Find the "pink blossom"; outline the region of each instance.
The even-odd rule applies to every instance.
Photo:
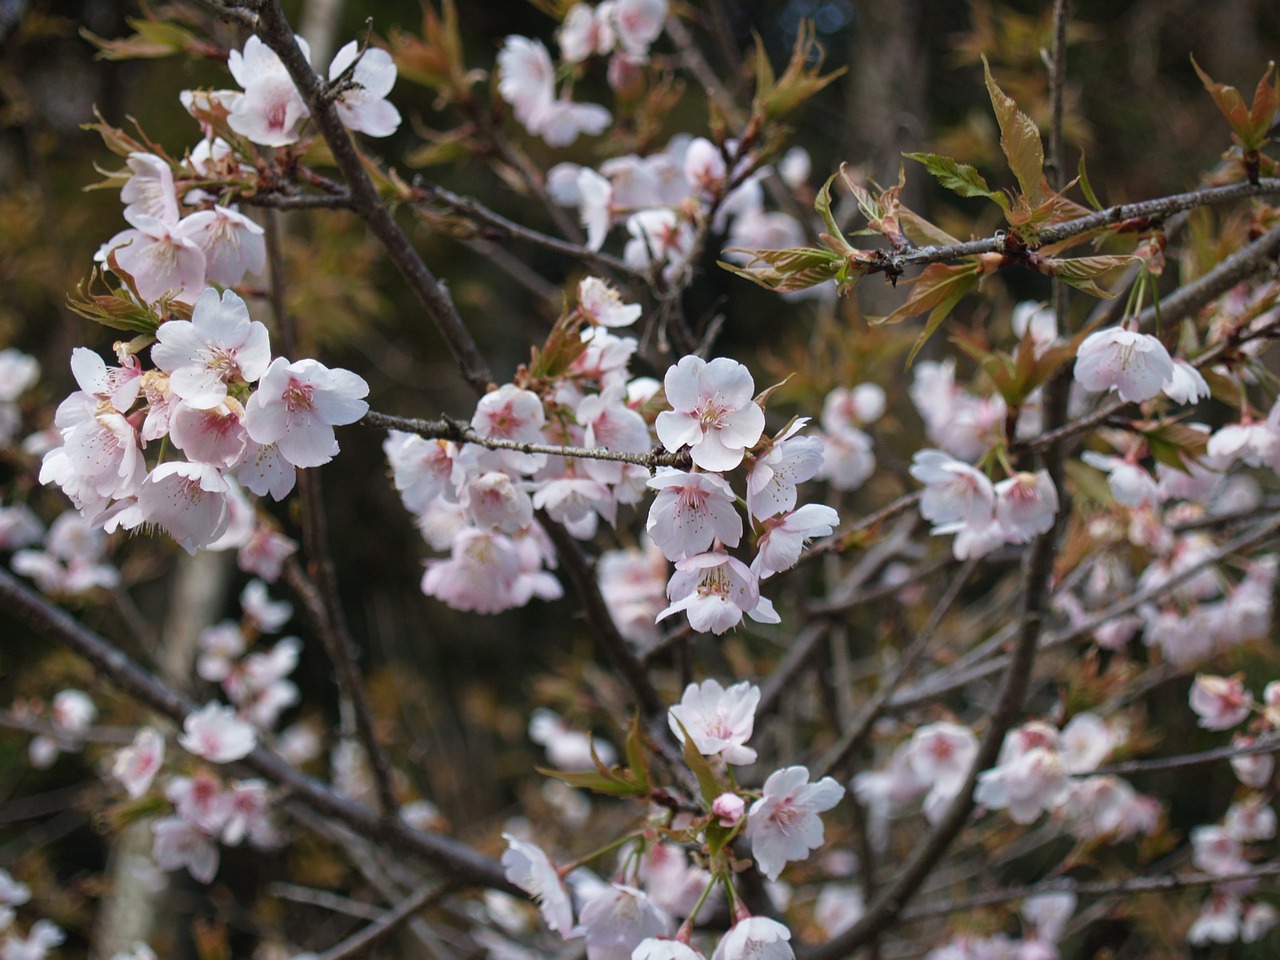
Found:
[[[631,238],[624,248],[623,259],[629,266],[644,271],[658,264],[663,264],[662,274],[665,281],[670,283],[687,271],[695,243],[695,233],[691,224],[675,210],[667,208],[654,208],[639,211],[627,218],[626,227]]]
[[[1211,390],[1200,371],[1184,360],[1174,358],[1172,374],[1162,388],[1165,395],[1176,402],[1184,404],[1192,404],[1211,396]]]
[[[756,710],[760,697],[760,688],[744,681],[725,689],[716,679],[708,679],[699,684],[688,684],[679,703],[669,708],[668,722],[674,736],[682,743],[690,736],[699,752],[705,756],[720,755],[728,764],[753,764],[757,755],[755,750],[744,745],[752,735]]]
[[[259,496],[269,495],[276,501],[282,500],[296,485],[296,467],[282,453],[278,442],[266,444],[258,443],[250,437],[247,441],[241,458],[235,469],[235,479],[246,488]]]
[[[1173,361],[1165,348],[1155,337],[1117,327],[1098,331],[1087,337],[1079,346],[1074,371],[1075,380],[1091,392],[1117,391],[1122,401],[1141,402],[1156,396],[1173,375]]]
[[[261,524],[255,528],[250,538],[237,552],[237,564],[242,571],[255,574],[269,583],[274,583],[279,577],[282,571],[284,561],[297,551],[297,543],[277,530]]]
[[[514,543],[502,534],[467,528],[455,537],[450,560],[429,562],[421,584],[423,593],[441,600],[457,610],[494,613],[516,606],[516,586],[521,573],[521,558]]]
[[[1046,532],[1052,528],[1059,505],[1056,488],[1046,471],[1041,470],[1034,473],[1019,472],[995,485],[996,502],[995,509],[996,517],[1005,535],[1016,542],[1028,542],[1035,536]]]
[[[231,50],[227,66],[236,81],[246,92],[231,105],[228,124],[234,131],[263,146],[278,147],[297,142],[301,123],[309,117],[309,109],[277,55],[256,36],[249,36],[242,51]],[[298,36],[297,41],[305,58],[311,58],[307,42]]]
[[[586,900],[580,912],[579,927],[585,938],[588,960],[630,960],[632,953],[643,940],[670,935],[672,922],[647,893],[637,888],[617,883],[602,888]]]
[[[659,414],[655,425],[658,436],[668,451],[674,452],[688,445],[695,464],[705,470],[725,472],[741,464],[746,448],[753,446],[760,438],[764,425],[764,411],[753,402],[754,382],[744,365],[727,358],[717,358],[709,363],[696,356],[686,356],[668,370],[664,380],[666,396],[673,409]]]
[[[375,137],[386,137],[395,132],[401,121],[399,111],[386,99],[396,80],[397,68],[390,54],[385,50],[367,46],[361,54],[357,41],[351,41],[340,49],[331,62],[328,73],[329,80],[332,84],[355,62],[351,78],[354,88],[342,90],[335,100],[335,105],[340,118],[348,128]]]
[[[791,427],[773,441],[766,453],[756,458],[751,465],[747,488],[747,502],[751,515],[757,519],[763,519],[794,509],[797,499],[797,485],[815,477],[824,465],[824,443],[817,437],[801,437],[794,434],[807,423],[807,418],[799,418]]]
[[[859,428],[880,419],[884,412],[886,404],[886,396],[882,387],[873,383],[862,383],[852,388],[838,387],[830,391],[824,399],[821,420],[824,429],[832,432]]]
[[[862,431],[854,428],[827,431],[822,437],[824,462],[816,477],[828,481],[834,489],[845,491],[857,490],[874,472],[876,463],[871,438]]]
[[[994,518],[995,490],[987,476],[975,468],[941,451],[925,449],[915,453],[910,471],[911,476],[926,485],[921,501],[921,515],[938,527],[955,523],[984,527]]]
[[[722,937],[713,954],[712,960],[794,960],[794,952],[790,945],[791,932],[785,925],[766,917],[752,916],[740,920]]]
[[[186,868],[193,879],[206,884],[212,881],[217,871],[220,858],[218,848],[209,837],[195,828],[180,817],[168,817],[155,821],[152,825],[154,836],[152,855],[157,865],[164,870]]]
[[[206,409],[195,408],[181,401],[172,408],[170,420],[170,435],[175,446],[193,461],[212,465],[221,468],[230,468],[241,462],[248,438],[244,426],[243,408],[234,398],[227,398],[224,402]]]
[[[1194,827],[1189,834],[1192,845],[1192,863],[1199,869],[1218,876],[1243,872],[1249,869],[1249,863],[1244,857],[1242,844],[1224,828],[1216,825]]]
[[[616,37],[608,15],[608,8],[603,5],[595,9],[584,3],[575,3],[567,13],[557,35],[563,61],[570,63],[579,63],[595,55],[606,55],[613,49]]]
[[[723,634],[740,623],[744,612],[759,622],[778,622],[777,615],[768,601],[760,597],[757,577],[740,561],[721,552],[709,552],[688,557],[676,563],[676,570],[667,587],[667,598],[673,602],[658,614],[659,621],[677,612],[687,611],[690,624],[696,631]]]
[[[197,211],[184,218],[178,226],[183,236],[196,244],[205,255],[205,277],[208,282],[227,287],[240,283],[246,273],[261,274],[266,266],[266,248],[263,228],[247,217],[235,210],[215,204],[211,209]]]
[[[138,731],[130,745],[117,752],[112,767],[112,776],[123,785],[130,797],[139,798],[148,790],[154,777],[162,767],[165,750],[164,737],[152,727],[145,727]]]
[[[245,302],[232,291],[218,292],[210,288],[196,300],[191,321],[169,320],[157,329],[157,344],[152,347],[152,359],[159,368],[169,374],[169,390],[192,407],[203,409],[215,408],[226,399],[228,384],[258,381],[271,363],[267,329],[261,322],[251,320]]]
[[[179,744],[190,753],[215,763],[226,763],[246,757],[256,746],[257,738],[253,727],[237,717],[234,709],[211,701],[199,710],[188,715],[184,721],[184,731],[178,738]]]
[[[1231,678],[1202,674],[1197,674],[1189,695],[1191,709],[1200,717],[1199,726],[1212,730],[1224,730],[1235,726],[1247,719],[1251,711],[1251,698],[1243,683],[1243,674],[1237,674]]]
[[[481,397],[471,421],[472,428],[483,437],[508,440],[524,443],[543,443],[542,429],[545,423],[545,415],[541,399],[534,393],[508,384]],[[545,465],[545,454],[527,454],[516,451],[496,451],[497,459],[520,473],[530,473]]]
[[[817,504],[807,504],[784,515],[765,520],[762,525],[763,530],[757,542],[758,553],[752,564],[753,571],[762,579],[795,566],[805,545],[814,538],[831,534],[840,520],[836,511],[829,506]]]
[[[597,760],[610,766],[616,759],[616,752],[613,746],[606,741],[596,740],[587,734],[568,725],[558,714],[546,708],[537,708],[531,715],[528,730],[529,738],[546,749],[548,759],[555,768],[566,770],[595,770]]]
[[[136,502],[119,515],[119,524],[129,530],[142,526],[155,526],[163,529],[190,554],[218,539],[225,531],[229,518],[227,503],[228,483],[214,466],[197,463],[172,462],[162,464],[152,471],[139,489]]]
[[[579,282],[578,297],[579,308],[586,317],[596,324],[607,327],[623,327],[632,325],[641,315],[641,307],[637,304],[624,303],[619,293],[606,282],[596,277],[588,277]]]
[[[538,904],[548,928],[567,938],[573,928],[573,913],[569,894],[560,879],[558,872],[546,854],[536,845],[518,839],[504,832],[503,837],[508,842],[508,849],[503,853],[501,860],[506,878],[531,896]]]
[[[1067,785],[1067,772],[1061,756],[1056,750],[1036,747],[999,766],[981,773],[974,795],[975,801],[993,809],[1006,809],[1014,823],[1027,824],[1034,822],[1042,812],[1052,810],[1064,797]]]
[[[127,159],[127,165],[133,174],[121,189],[121,201],[127,205],[124,212],[126,219],[140,214],[151,217],[172,225],[177,224],[180,218],[173,174],[169,164],[156,155],[143,152],[132,152]]]
[[[130,220],[132,227],[114,236],[100,250],[97,259],[108,263],[108,254],[113,252],[119,267],[133,278],[139,298],[150,304],[165,295],[190,304],[206,287],[206,256],[197,243],[185,235],[180,224],[168,224],[152,216],[136,213]]]
[[[710,549],[717,538],[728,547],[738,546],[743,528],[741,516],[737,513],[735,497],[727,481],[714,474],[680,472],[669,468],[662,468],[646,486],[658,492],[650,509],[646,530],[668,559],[675,561]]]
[[[771,880],[776,880],[787,861],[806,859],[811,851],[821,846],[824,836],[823,824],[818,814],[834,807],[843,796],[844,789],[829,776],[810,784],[808,768],[802,766],[794,766],[773,772],[765,781],[761,798],[752,805],[746,830],[758,868]]]
[[[1255,794],[1231,805],[1224,816],[1223,826],[1228,835],[1242,843],[1273,839],[1276,835],[1277,819],[1275,811],[1262,796]]]
[[[462,471],[458,464],[458,447],[450,441],[427,439],[414,434],[391,430],[382,447],[392,467],[395,485],[407,509],[416,514],[423,512],[431,501],[438,497],[456,500],[456,486],[460,480]]]
[[[612,619],[624,638],[642,647],[656,639],[655,618],[666,605],[665,589],[668,578],[668,568],[664,555],[656,545],[649,543],[646,549],[633,548],[628,550],[607,551],[600,556],[596,567],[600,590]]]
[[[296,467],[313,467],[328,463],[338,449],[332,426],[354,423],[366,414],[369,405],[362,399],[368,394],[368,384],[354,373],[343,369],[330,369],[315,360],[302,360],[291,364],[283,358],[276,358],[263,374],[257,390],[246,404],[246,429],[252,439],[261,444],[277,444],[283,457]]]
[[[727,828],[731,828],[737,825],[745,812],[745,801],[735,793],[723,793],[715,799],[712,805],[712,814],[718,818],[718,823]]]
[[[668,0],[615,0],[611,8],[613,23],[620,44],[630,53],[637,56],[644,56],[663,31],[668,11]]]
[[[631,954],[631,960],[705,960],[703,954],[686,944],[677,940],[662,938],[647,938],[639,943]]]
[[[54,724],[61,732],[75,736],[86,732],[97,717],[98,711],[92,699],[85,692],[75,689],[65,689],[55,695],[52,702],[52,719]]]
[[[480,529],[492,529],[508,534],[514,534],[532,523],[534,505],[528,494],[506,474],[499,471],[491,471],[471,477],[461,488],[459,494],[459,503],[466,509],[473,524]]]

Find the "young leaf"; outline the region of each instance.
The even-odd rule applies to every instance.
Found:
[[[648,785],[642,786],[623,771],[623,773],[592,771],[566,771],[540,767],[536,767],[537,771],[545,776],[553,777],[572,786],[587,789],[597,793],[618,797],[628,797],[648,793]]]
[[[734,274],[775,292],[790,292],[808,288],[830,280],[846,284],[857,278],[849,276],[847,258],[831,251],[817,248],[792,248],[780,250],[746,250],[731,248],[725,252],[748,254],[752,259],[743,267],[719,260],[718,265]]]
[[[1024,195],[1032,208],[1039,205],[1046,187],[1043,171],[1044,157],[1043,146],[1039,132],[1033,121],[1018,109],[1016,103],[1001,90],[992,77],[985,55],[982,59],[986,84],[1001,132],[1000,145]]]
[[[1101,211],[1103,208],[1096,196],[1087,177],[1086,168],[1085,154],[1081,151],[1078,167],[1078,174],[1077,178],[1080,184],[1081,190],[1090,205],[1094,211]]]
[[[727,787],[721,783],[707,760],[698,750],[693,738],[682,723],[677,718],[676,722],[684,736],[683,758],[686,764],[693,773],[698,781],[703,800],[709,809],[718,796],[726,791]]]
[[[977,281],[977,264],[970,262],[950,265],[938,263],[930,265],[917,277],[906,282],[914,285],[906,303],[888,315],[870,320],[875,325],[895,323],[946,304],[948,311]]]
[[[843,173],[843,164],[841,170],[829,177],[817,194],[814,205],[816,211],[821,217],[831,241],[835,247],[839,248],[846,252],[854,249],[845,238],[831,211],[831,204],[830,189],[834,180]]]
[[[802,20],[797,33],[790,61],[782,76],[776,79],[762,42],[757,35],[757,85],[752,114],[766,121],[776,120],[784,116],[843,74],[847,67],[824,75],[820,73],[825,53],[815,39],[815,27],[811,21]]]
[[[1270,62],[1256,89],[1251,107],[1246,107],[1242,95],[1235,87],[1216,82],[1203,71],[1193,56],[1192,63],[1204,86],[1230,124],[1243,149],[1247,152],[1256,150],[1267,142],[1267,133],[1276,112],[1280,105],[1280,76],[1273,85],[1270,81],[1275,68],[1274,62]]]
[[[974,167],[951,158],[930,153],[903,153],[906,158],[915,160],[925,166],[928,171],[945,188],[963,197],[984,197],[992,200],[1006,210],[1010,206],[1004,194],[990,190],[985,180]]]
[[[624,745],[625,752],[630,771],[638,786],[646,792],[649,788],[650,779],[648,764],[644,749],[644,739],[637,711],[633,716]]]
[[[1102,299],[1112,299],[1116,295],[1099,288],[1093,280],[1110,271],[1133,262],[1136,258],[1129,255],[1108,255],[1062,259],[1043,258],[1041,264],[1047,274],[1062,280],[1074,287]]]

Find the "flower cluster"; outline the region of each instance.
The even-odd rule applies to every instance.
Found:
[[[558,867],[540,846],[514,833],[503,834],[509,846],[501,859],[508,879],[529,894],[538,904],[546,927],[566,938],[583,937],[588,958],[694,958],[706,956],[689,945],[700,910],[720,883],[732,889],[733,871],[723,852],[734,836],[746,836],[758,869],[771,881],[776,881],[787,862],[806,859],[824,843],[824,829],[820,814],[835,807],[845,792],[830,776],[811,783],[806,767],[794,766],[771,772],[748,809],[745,792],[722,781],[709,764],[699,775],[707,814],[701,818],[653,814],[651,822],[669,836],[681,836],[700,847],[710,869],[691,866],[682,847],[672,842],[653,842],[654,830],[638,833],[636,849],[622,858],[614,881],[606,884],[582,868]],[[668,710],[668,723],[675,737],[719,768],[756,762],[757,752],[745,745],[752,735],[760,688],[745,682],[726,687],[711,679],[687,686],[680,702]],[[774,957],[791,960],[791,931],[777,921],[752,916],[737,902],[734,924],[718,942],[713,958]],[[833,925],[862,908],[859,894],[855,903],[828,903],[823,911]],[[545,714],[539,727],[553,722]]]
[[[73,350],[72,369],[80,389],[61,403],[55,421],[62,443],[44,455],[40,482],[59,485],[90,523],[107,529],[153,527],[165,530],[188,552],[215,545],[229,533],[234,510],[243,500],[241,485],[259,496],[284,497],[296,483],[296,469],[326,464],[338,450],[332,427],[357,421],[366,411],[367,384],[355,374],[310,360],[271,359],[266,327],[250,318],[246,304],[237,294],[208,289],[197,298],[190,320],[172,319],[159,326],[150,355],[154,368],[146,370],[126,345],[118,345],[118,366],[109,366],[87,347]],[[222,546],[246,547],[254,537],[252,513],[245,504],[243,521]],[[168,460],[149,467],[144,450],[156,441],[184,453],[185,461]]]

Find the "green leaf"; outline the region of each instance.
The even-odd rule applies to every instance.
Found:
[[[1081,151],[1078,167],[1078,178],[1082,192],[1090,205],[1094,211],[1101,211],[1103,207],[1098,200],[1087,177],[1086,168],[1085,154]]]
[[[830,188],[834,180],[843,173],[843,164],[840,170],[829,178],[818,192],[814,205],[816,211],[821,216],[831,241],[837,246],[847,251],[853,249],[844,236],[831,210]]]
[[[983,55],[984,77],[1001,132],[1000,145],[1024,195],[1032,207],[1039,205],[1046,187],[1043,171],[1044,153],[1042,141],[1037,127],[1029,117],[1018,109],[1016,103],[1001,90],[992,77],[987,59]]]
[[[618,797],[629,797],[648,793],[648,787],[643,787],[626,776],[609,772],[603,773],[599,771],[566,771],[540,767],[536,767],[539,773],[562,781],[572,786],[587,789],[597,793]]]
[[[757,55],[757,81],[752,114],[766,122],[780,119],[842,75],[847,68],[841,68],[825,75],[820,74],[824,56],[823,48],[815,41],[816,32],[812,21],[802,20],[798,29],[790,61],[781,77],[776,78],[760,37],[756,35]]]
[[[1046,273],[1076,288],[1102,299],[1113,299],[1115,295],[1098,287],[1094,280],[1098,277],[1110,271],[1134,262],[1137,258],[1130,255],[1108,255],[1065,259],[1045,258],[1042,263]]]
[[[984,197],[992,200],[1006,210],[1009,206],[1008,200],[1002,193],[991,191],[985,180],[974,167],[951,158],[931,153],[903,153],[905,157],[922,163],[931,175],[944,187],[961,196],[968,197]]]
[[[650,781],[648,763],[644,748],[644,738],[640,725],[638,712],[633,715],[624,746],[627,762],[633,778],[644,791],[648,792]]]
[[[684,736],[683,756],[686,764],[696,777],[705,804],[709,809],[719,795],[726,792],[727,788],[718,778],[707,760],[698,750],[692,737],[683,724],[677,718],[676,722]]]
[[[1188,463],[1197,461],[1206,454],[1208,434],[1185,423],[1175,422],[1166,422],[1147,429],[1138,429],[1146,440],[1151,456],[1159,462],[1186,473]]]
[[[136,31],[134,35],[123,39],[111,40],[99,37],[85,28],[81,28],[80,35],[100,51],[95,58],[103,60],[156,59],[175,55],[192,48],[196,39],[191,32],[170,22],[153,19],[126,18],[128,25]]]
[[[894,323],[930,310],[924,329],[913,345],[907,360],[908,367],[919,351],[963,296],[976,286],[978,264],[970,262],[959,264],[931,264],[919,277],[912,279],[912,291],[906,303],[885,317],[870,320],[874,324]]]
[[[830,280],[846,285],[857,277],[849,277],[849,260],[833,251],[816,248],[792,248],[780,250],[748,250],[732,248],[725,251],[746,254],[752,258],[745,267],[718,260],[719,266],[764,288],[778,292],[789,292],[809,288]]]

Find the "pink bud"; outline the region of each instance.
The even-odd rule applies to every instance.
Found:
[[[712,808],[713,814],[717,816],[720,824],[726,827],[734,827],[741,818],[745,810],[745,801],[736,794],[726,792],[717,797],[713,803]]]

